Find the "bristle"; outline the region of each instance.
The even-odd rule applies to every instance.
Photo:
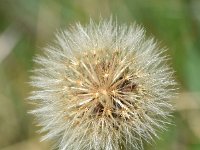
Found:
[[[128,26],[119,26],[111,21],[102,21],[99,24],[92,21],[86,26],[78,24],[72,29],[61,32],[56,35],[56,42],[45,48],[45,56],[41,57],[39,56],[34,60],[39,66],[34,71],[35,75],[31,79],[31,85],[37,88],[30,97],[38,106],[32,113],[36,116],[38,122],[42,127],[41,131],[46,133],[42,140],[54,139],[59,150],[100,150],[139,149],[143,149],[143,142],[146,141],[151,143],[157,135],[157,130],[163,130],[168,121],[172,108],[169,101],[175,94],[174,85],[176,84],[173,78],[173,73],[170,68],[166,65],[166,59],[163,55],[164,49],[160,48],[152,38],[145,38],[144,29],[136,25]]]

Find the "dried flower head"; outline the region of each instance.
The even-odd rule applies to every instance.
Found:
[[[39,66],[34,71],[35,75],[31,79],[31,84],[38,89],[33,91],[30,99],[37,103],[37,108],[31,112],[37,117],[39,123],[42,127],[41,131],[46,133],[42,140],[51,139],[56,140],[56,146],[61,150],[98,150],[143,149],[142,141],[152,142],[157,135],[156,130],[164,129],[172,108],[169,101],[174,95],[174,87],[175,83],[172,77],[173,73],[170,68],[166,65],[166,56],[163,56],[164,49],[158,47],[153,38],[146,38],[144,31],[141,27],[135,25],[127,26],[125,25],[119,26],[111,21],[101,21],[98,23],[91,22],[86,26],[77,24],[70,30],[66,30],[57,34],[55,43],[45,48],[44,56],[38,56],[35,60]]]

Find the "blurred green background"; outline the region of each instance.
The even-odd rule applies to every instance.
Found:
[[[26,99],[32,89],[28,84],[30,73],[34,65],[32,61],[34,55],[42,52],[41,48],[45,46],[48,42],[52,40],[57,29],[65,28],[78,21],[82,23],[87,23],[90,17],[97,21],[100,16],[107,18],[112,14],[121,23],[128,23],[137,22],[145,27],[148,35],[153,35],[161,42],[161,46],[168,46],[168,52],[172,59],[171,64],[176,71],[176,78],[179,83],[180,89],[180,97],[172,101],[176,108],[174,115],[174,125],[169,126],[169,130],[160,134],[160,139],[158,139],[151,145],[145,144],[145,149],[152,150],[200,150],[200,56],[200,0],[97,0],[31,0],[0,0],[0,150],[46,150],[50,149],[50,143],[45,142],[39,143],[39,136],[36,132],[37,128],[34,124],[34,119],[26,112],[32,108]]]

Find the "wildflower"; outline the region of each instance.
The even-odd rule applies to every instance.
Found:
[[[46,133],[42,140],[55,140],[59,150],[100,150],[139,149],[143,149],[143,141],[152,142],[157,135],[156,130],[160,130],[164,129],[170,115],[172,107],[169,101],[174,95],[174,86],[173,73],[170,68],[166,65],[166,58],[163,54],[165,50],[159,47],[153,38],[148,38],[145,36],[144,29],[136,25],[127,26],[123,25],[119,26],[111,21],[101,21],[97,24],[92,21],[86,26],[76,24],[72,29],[61,32],[56,35],[56,41],[45,49],[44,55],[36,57],[35,62],[39,65],[34,71],[35,75],[31,78],[31,83],[37,90],[33,91],[30,99],[36,103],[37,108],[31,112],[35,115],[39,124],[42,128],[41,131]]]

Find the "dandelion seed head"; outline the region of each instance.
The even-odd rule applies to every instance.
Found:
[[[30,100],[35,101],[37,108],[31,112],[35,115],[40,126],[42,126],[41,132],[45,133],[43,140],[55,140],[59,150],[100,150],[139,149],[143,149],[143,141],[152,142],[157,135],[157,130],[163,130],[168,122],[172,107],[169,101],[175,94],[175,82],[173,78],[173,72],[166,64],[166,58],[164,54],[165,49],[159,47],[153,38],[146,38],[144,29],[136,25],[127,26],[125,25],[118,25],[111,21],[101,21],[97,24],[92,21],[87,25],[83,26],[77,23],[72,29],[59,32],[54,43],[45,48],[44,55],[36,57],[35,61],[39,66],[34,70],[34,75],[31,79],[31,83],[37,90],[33,91]]]

